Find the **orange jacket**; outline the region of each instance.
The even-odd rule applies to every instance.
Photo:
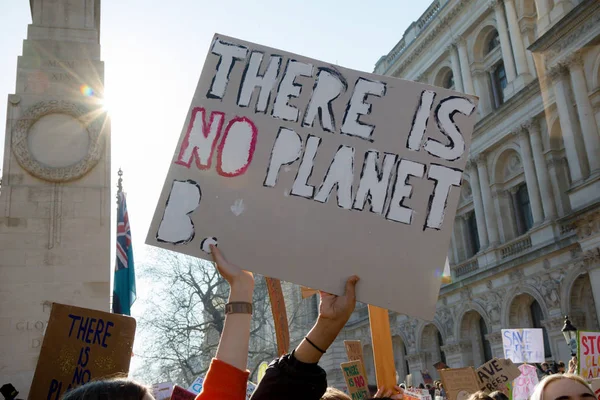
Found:
[[[250,372],[240,370],[226,363],[216,359],[213,359],[203,384],[202,392],[196,398],[196,400],[246,400],[247,383]]]

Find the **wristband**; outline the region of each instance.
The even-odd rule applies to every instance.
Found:
[[[253,307],[251,303],[245,302],[230,302],[225,305],[225,313],[226,315],[231,314],[249,314],[251,315],[253,311]]]
[[[323,354],[327,353],[325,352],[327,351],[323,350],[317,346],[316,346],[306,335],[305,340],[317,350]]]

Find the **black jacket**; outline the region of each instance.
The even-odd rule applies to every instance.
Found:
[[[290,354],[287,354],[278,359],[274,360],[269,366],[264,376],[253,393],[251,400],[320,400],[326,390],[327,386],[326,373],[318,364],[308,364],[298,361],[294,356],[294,351]]]

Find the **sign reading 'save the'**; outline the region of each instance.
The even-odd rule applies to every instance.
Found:
[[[360,301],[428,319],[433,315],[449,241],[474,122],[476,98],[421,84],[355,71],[217,34],[214,38],[190,107],[147,239],[149,244],[209,259],[209,244],[221,244],[233,260],[243,267],[276,278],[340,294],[346,277],[357,273],[362,279],[357,292]]]

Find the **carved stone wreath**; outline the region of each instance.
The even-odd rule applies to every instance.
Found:
[[[81,177],[88,173],[98,162],[103,154],[104,142],[100,136],[104,118],[94,118],[89,108],[82,104],[61,100],[51,100],[38,102],[25,111],[16,123],[12,133],[12,150],[19,164],[31,174],[41,179],[53,182],[67,182]],[[30,128],[41,118],[50,114],[66,114],[78,120],[84,126],[89,137],[89,146],[86,155],[79,161],[69,166],[63,167],[51,167],[41,163],[32,156],[28,143],[28,136]]]

